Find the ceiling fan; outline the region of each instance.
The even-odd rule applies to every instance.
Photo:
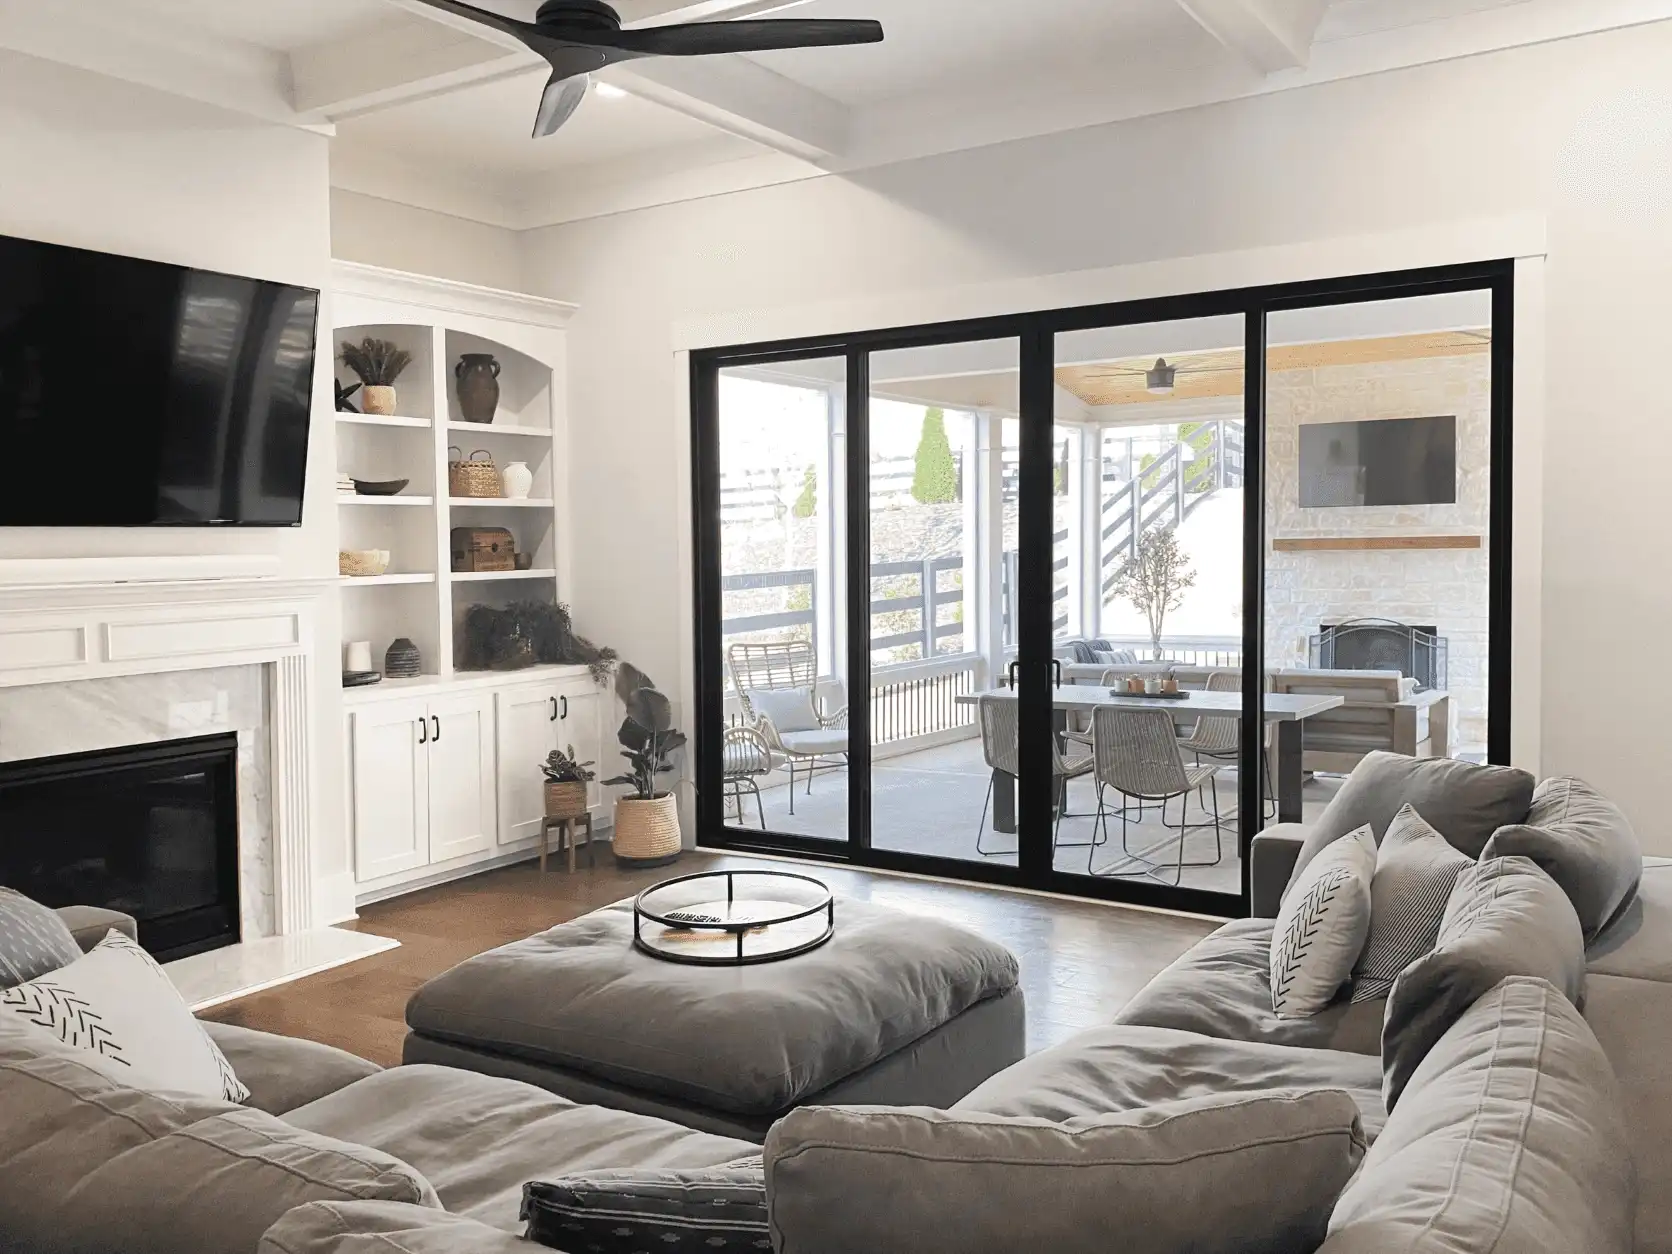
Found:
[[[692,23],[624,30],[618,13],[602,0],[544,0],[532,24],[454,0],[420,0],[431,7],[482,24],[518,39],[550,64],[553,72],[541,99],[534,129],[535,139],[552,134],[564,124],[585,97],[591,73],[618,62],[648,56],[688,56],[881,42],[884,36],[880,23],[868,20],[776,19]]]

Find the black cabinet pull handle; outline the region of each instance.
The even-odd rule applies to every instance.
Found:
[[[561,717],[566,720],[568,716],[568,704],[566,695],[560,698],[562,707],[562,713]]]
[[[551,704],[551,712],[549,717],[549,721],[557,721],[559,717],[559,710],[558,699],[550,696],[549,700]]]
[[[426,718],[422,717],[418,720],[419,734],[418,744],[423,745],[428,743],[428,726]]]
[[[439,743],[441,736],[441,724],[438,716],[430,716],[433,723],[433,728],[432,743]]]

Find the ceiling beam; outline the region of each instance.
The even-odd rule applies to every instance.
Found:
[[[299,49],[290,54],[292,97],[296,111],[329,119],[350,117],[513,74],[534,73],[546,65],[538,55],[519,44],[507,45],[441,22],[411,22],[400,27]]]
[[[1182,9],[1218,40],[1263,74],[1303,68],[1309,64],[1313,41],[1327,6],[1327,0],[1176,0]]]

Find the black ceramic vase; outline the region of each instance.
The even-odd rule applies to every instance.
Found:
[[[502,367],[491,354],[463,354],[455,368],[460,409],[464,420],[473,423],[488,424],[493,422],[500,397],[499,377]]]
[[[386,652],[384,668],[385,678],[412,678],[418,676],[421,670],[421,653],[417,646],[408,637],[395,639]]]

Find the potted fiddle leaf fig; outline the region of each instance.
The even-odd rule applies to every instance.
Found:
[[[673,773],[672,755],[685,745],[687,736],[673,728],[671,703],[640,670],[624,661],[617,670],[616,691],[627,713],[617,736],[629,771],[604,781],[607,785],[625,785],[631,790],[616,800],[613,851],[619,861],[635,865],[657,865],[676,860],[682,848],[677,804],[672,790],[660,787],[661,777]]]
[[[553,749],[541,766],[546,781],[544,787],[545,813],[549,818],[576,818],[587,813],[587,784],[595,778],[595,772],[590,769],[595,763],[577,761],[574,748],[571,744],[566,750]]]

